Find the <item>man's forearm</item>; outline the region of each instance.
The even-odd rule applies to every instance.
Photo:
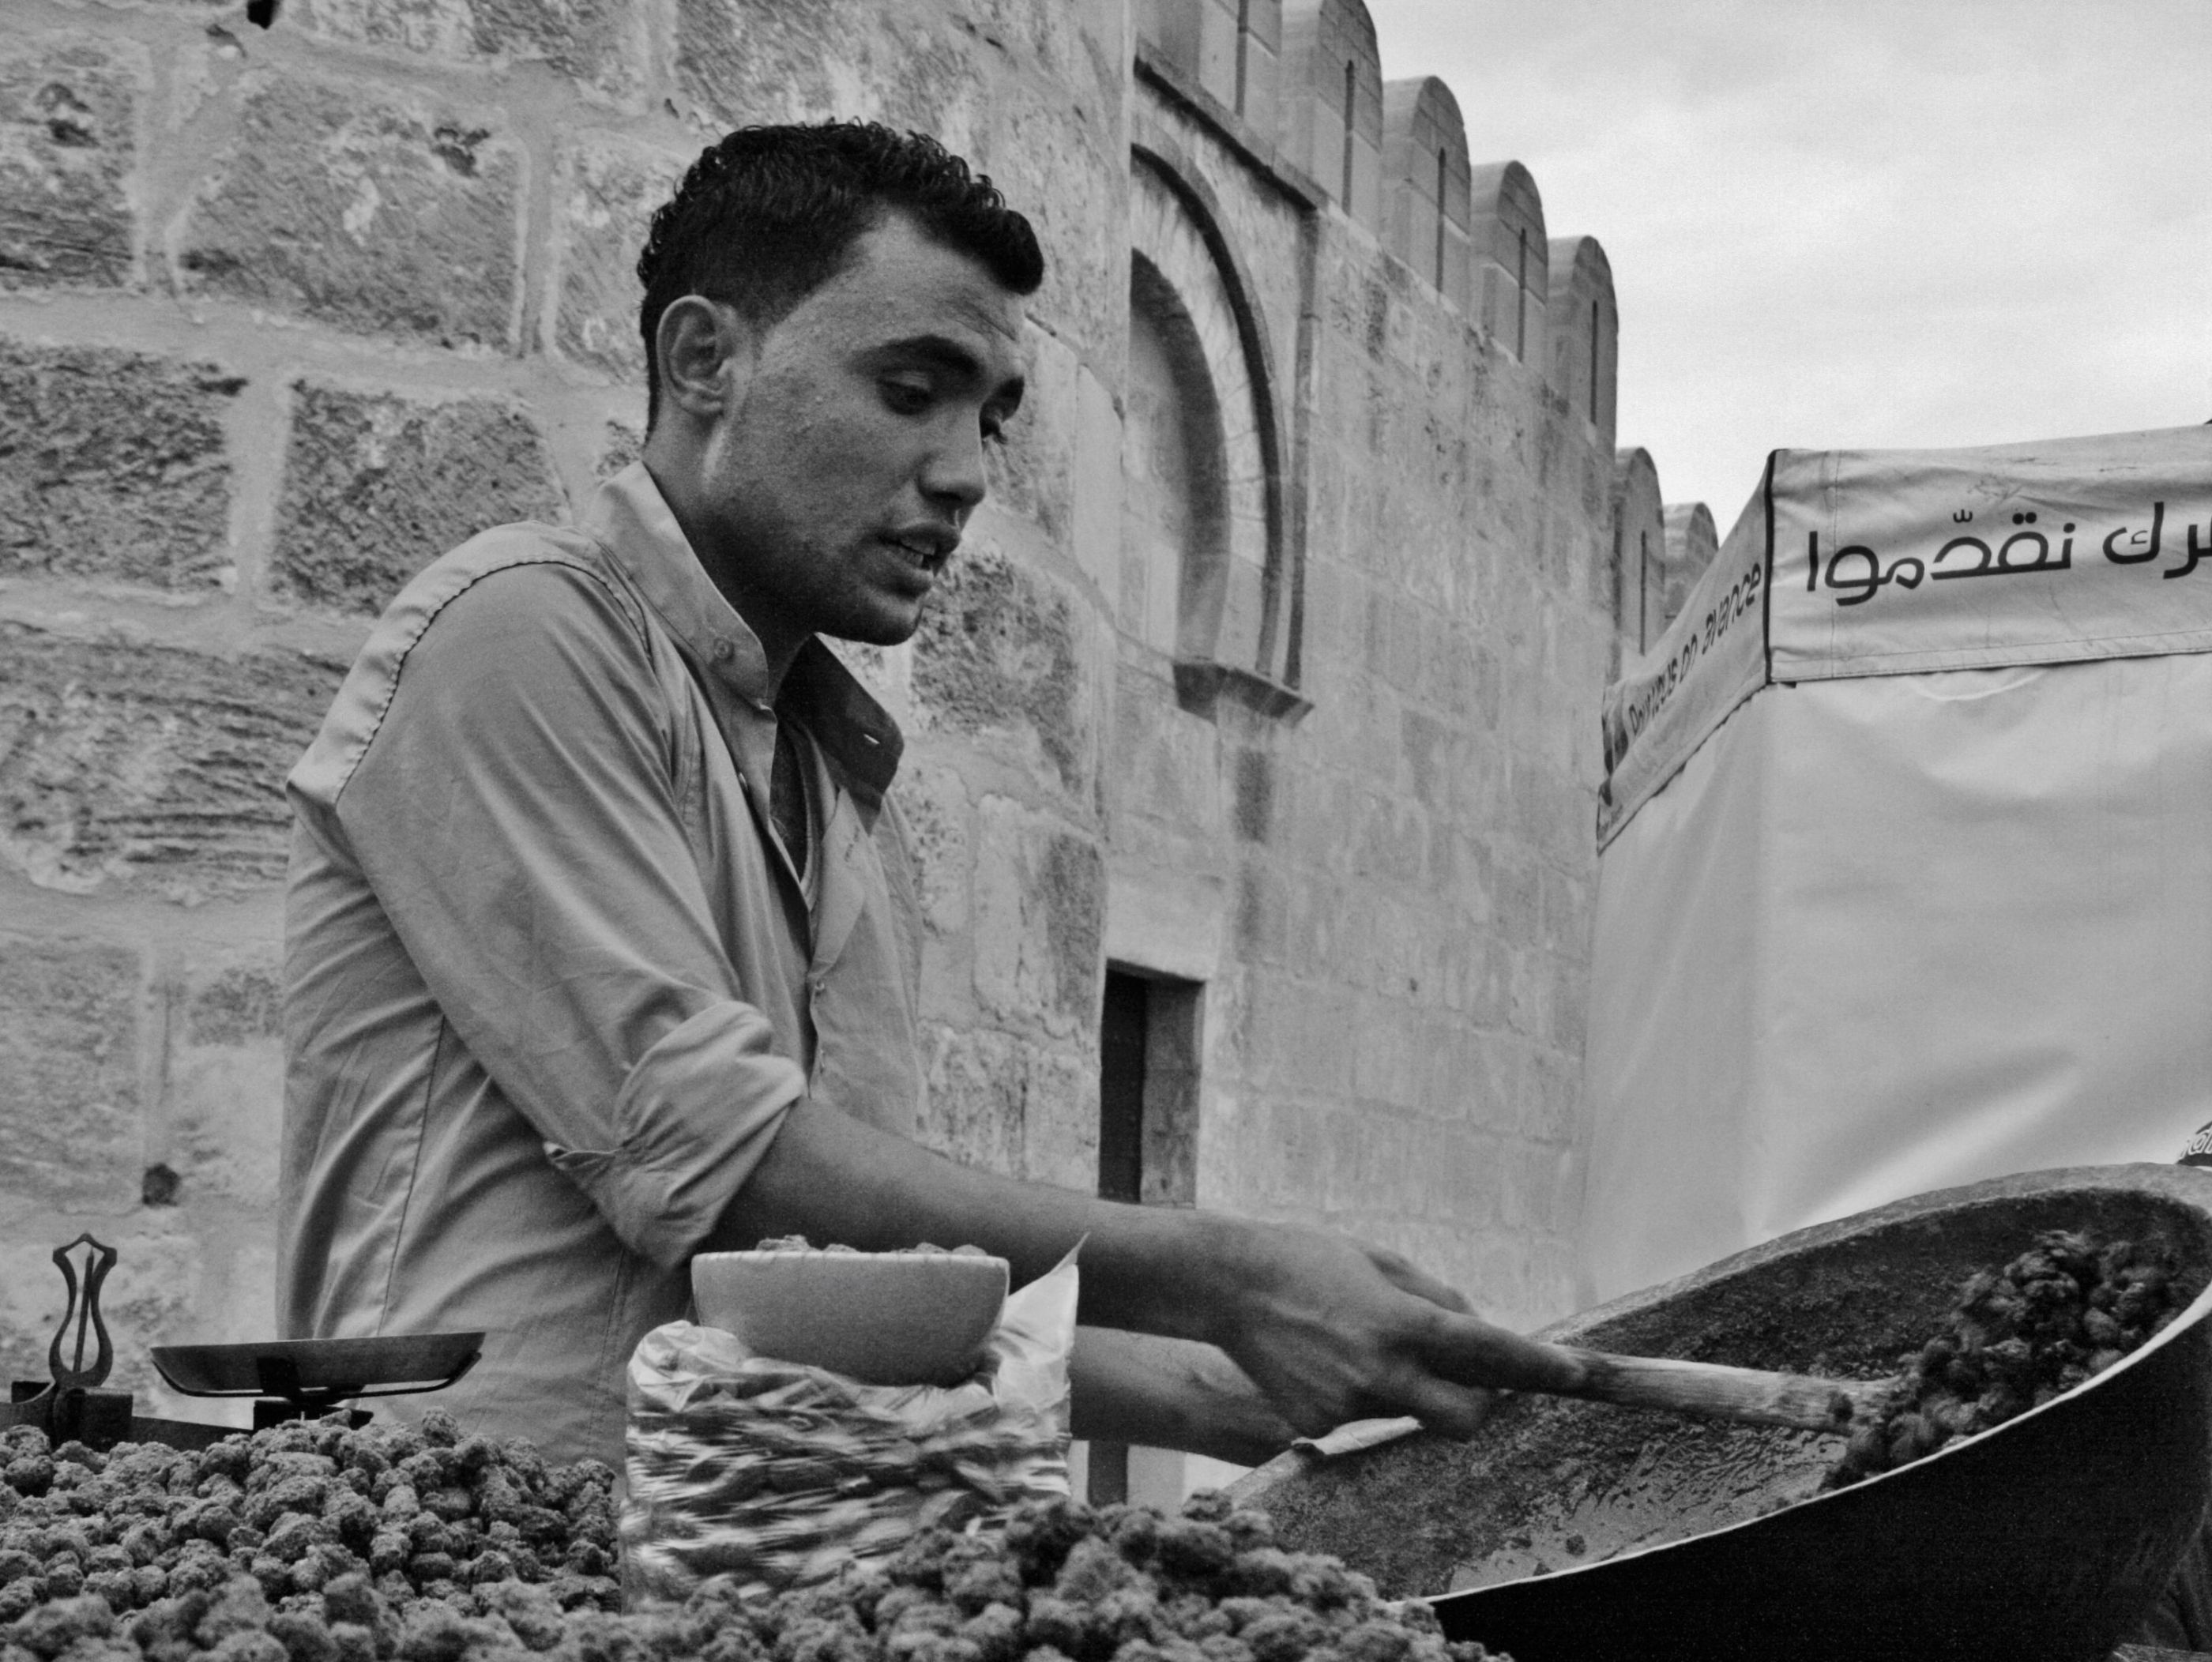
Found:
[[[1102,1201],[1069,1190],[1009,1179],[957,1164],[820,1103],[804,1102],[794,1107],[705,1248],[744,1249],[770,1235],[802,1233],[818,1244],[839,1242],[865,1250],[890,1250],[930,1240],[946,1247],[971,1243],[1008,1259],[1016,1286],[1044,1273],[1082,1240],[1082,1318],[1085,1324],[1203,1341],[1213,1339],[1224,1290],[1215,1283],[1233,1272],[1229,1231],[1206,1214]]]
[[[1449,1435],[1469,1435],[1487,1411],[1484,1387],[1565,1388],[1581,1382],[1571,1357],[1476,1319],[1461,1295],[1392,1253],[1319,1230],[1193,1210],[1118,1204],[962,1167],[823,1105],[804,1101],[792,1110],[704,1246],[750,1247],[763,1236],[797,1233],[863,1249],[888,1250],[932,1240],[945,1246],[972,1243],[1008,1259],[1017,1285],[1044,1273],[1083,1240],[1080,1319],[1086,1325],[1218,1346],[1296,1430],[1311,1435],[1352,1417],[1409,1414]]]

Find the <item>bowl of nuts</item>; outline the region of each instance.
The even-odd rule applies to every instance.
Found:
[[[836,1246],[818,1249],[794,1236],[751,1251],[701,1253],[690,1264],[694,1304],[700,1324],[729,1331],[755,1354],[828,1369],[871,1385],[955,1385],[974,1373],[1006,1297],[1009,1263],[973,1247],[948,1250],[929,1246],[890,1253],[867,1253]]]

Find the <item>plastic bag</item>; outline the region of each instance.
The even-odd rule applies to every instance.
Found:
[[[708,1579],[728,1576],[747,1597],[827,1579],[854,1559],[888,1556],[926,1526],[956,1527],[1003,1513],[1024,1501],[1068,1495],[1068,1362],[1075,1332],[1078,1277],[1073,1253],[1050,1272],[1008,1296],[977,1374],[957,1386],[868,1386],[840,1374],[753,1355],[729,1332],[679,1321],[654,1329],[641,1341],[629,1364],[627,1490],[621,1526],[625,1602],[684,1598]]]

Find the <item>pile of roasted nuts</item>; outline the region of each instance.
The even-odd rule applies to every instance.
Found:
[[[1827,1473],[1823,1487],[1838,1489],[1923,1458],[1957,1437],[1987,1430],[2075,1386],[2118,1362],[2167,1325],[2187,1303],[2169,1255],[2149,1245],[2055,1229],[2041,1233],[2029,1249],[1998,1269],[1980,1271],[1967,1281],[1943,1323],[1917,1350],[1905,1354],[1900,1387],[1881,1418],[1854,1433],[1845,1453]]]
[[[1145,1508],[1048,1503],[1024,1507],[1002,1529],[961,1535],[926,1530],[890,1559],[848,1567],[833,1581],[748,1602],[711,1584],[684,1603],[621,1613],[611,1472],[598,1462],[549,1466],[528,1444],[461,1436],[451,1417],[434,1410],[419,1429],[300,1422],[186,1453],[155,1445],[125,1445],[105,1455],[18,1427],[0,1439],[0,1662],[177,1662],[207,1653],[228,1662],[654,1662],[697,1657],[707,1662],[1484,1662],[1480,1646],[1446,1643],[1425,1605],[1389,1604],[1335,1558],[1278,1550],[1266,1516],[1200,1495],[1176,1519]]]

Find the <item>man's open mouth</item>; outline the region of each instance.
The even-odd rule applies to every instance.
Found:
[[[933,573],[942,567],[957,545],[958,532],[930,528],[910,531],[889,536],[884,540],[902,554],[920,570]]]

